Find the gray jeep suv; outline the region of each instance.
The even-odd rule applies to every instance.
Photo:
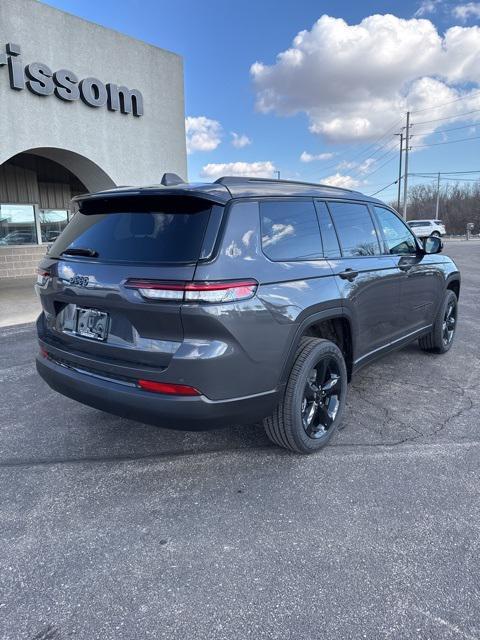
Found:
[[[422,245],[396,213],[382,202],[349,190],[298,182],[225,177],[212,184],[185,184],[172,174],[165,174],[161,185],[142,188],[123,188],[77,197],[78,211],[39,265],[37,288],[43,309],[37,323],[40,349],[36,364],[40,375],[53,389],[83,403],[111,413],[170,428],[204,429],[263,420],[267,434],[276,444],[296,452],[309,453],[326,445],[341,420],[350,376],[361,367],[388,352],[418,339],[421,349],[442,354],[450,348],[455,333],[460,282],[459,270],[451,259],[441,254],[441,239],[428,237]]]

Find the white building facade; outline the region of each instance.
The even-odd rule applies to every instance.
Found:
[[[142,185],[159,183],[164,172],[174,172],[187,177],[184,116],[183,63],[179,56],[60,11],[35,0],[1,0],[0,10],[0,278],[31,275],[46,246],[58,236],[71,215],[71,198],[79,193],[104,189],[120,185]]]

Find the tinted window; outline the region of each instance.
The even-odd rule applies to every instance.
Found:
[[[375,228],[367,206],[362,204],[341,202],[329,202],[328,205],[332,215],[339,239],[342,250],[344,256],[350,256],[355,257],[376,255],[380,253],[380,248]]]
[[[271,259],[277,261],[284,260],[315,259],[322,256],[320,233],[313,201],[287,200],[281,201],[260,202],[260,208],[263,252]]]
[[[412,234],[406,225],[392,212],[382,207],[374,207],[381,228],[390,254],[415,254],[417,249],[415,240]]]
[[[336,257],[340,256],[340,250],[336,233],[331,217],[325,202],[316,201],[316,205],[322,240],[324,257]]]
[[[128,205],[129,211],[125,211],[119,198],[115,203],[102,204],[90,205],[87,213],[80,212],[75,215],[50,250],[49,254],[57,258],[68,248],[82,248],[97,251],[99,261],[111,262],[115,261],[144,263],[177,262],[187,262],[196,261],[199,257],[211,209],[205,201],[177,197],[175,198],[149,198],[143,201],[140,197],[136,203],[133,198],[129,198]],[[118,210],[103,212],[113,207]]]
[[[410,227],[414,228],[417,227],[422,227],[429,226],[432,224],[431,221],[427,220],[420,220],[418,221],[411,221],[408,223]]]

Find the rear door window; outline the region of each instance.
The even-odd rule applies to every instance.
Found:
[[[286,200],[282,201],[260,201],[260,207],[262,246],[263,250],[267,257],[275,261],[312,260],[322,258],[322,247],[315,207],[312,200]]]
[[[326,203],[322,201],[316,201],[316,206],[320,229],[323,247],[323,255],[327,258],[334,258],[339,257],[341,253],[335,229],[329,212]]]
[[[49,252],[49,256],[60,258],[64,251],[72,249],[88,249],[98,255],[98,260],[102,262],[166,263],[187,263],[199,260],[212,206],[208,201],[195,198],[167,197],[130,198],[115,198],[110,201],[84,203],[86,212],[81,211],[75,214],[60,237],[55,241]]]
[[[371,256],[380,254],[380,247],[375,227],[368,208],[365,204],[350,202],[335,202],[329,201],[328,204],[334,223],[342,250],[343,256],[354,257]]]

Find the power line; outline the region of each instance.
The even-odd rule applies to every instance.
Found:
[[[470,114],[479,112],[480,110],[480,109],[470,111],[446,117],[439,118],[425,121],[415,122],[417,123],[412,123],[412,126],[416,126],[433,122],[437,122],[447,120],[457,119]]]
[[[470,137],[456,140],[434,143],[418,145],[414,145],[410,148],[422,148],[441,145],[450,144],[467,141],[473,140],[480,139],[480,136],[473,136],[475,137]]]
[[[480,91],[476,91],[476,92],[462,96],[450,101],[441,104],[434,107],[430,107],[411,111],[411,113],[419,113],[427,111],[435,110],[447,105],[455,103],[466,99],[471,98],[477,95],[480,95]]]
[[[480,174],[480,170],[472,170],[468,171],[442,172],[409,173],[408,177],[421,178],[431,178],[440,176],[441,180],[458,181],[463,181],[478,182],[479,179],[470,178],[458,178],[448,177],[449,175],[456,174]],[[369,196],[372,197],[397,184],[404,176],[400,176],[399,178],[379,189]],[[369,185],[371,188],[380,185]]]
[[[421,131],[421,132],[417,134],[413,134],[409,137],[422,136],[428,136],[434,134],[446,133],[449,132],[479,126],[480,124],[480,123],[475,123],[473,124],[472,123],[458,127],[443,129],[436,130],[434,129],[430,131],[425,132]]]
[[[390,158],[385,162],[370,172],[362,174],[364,177],[373,175],[380,170],[394,159],[397,157],[397,150],[393,150],[393,152]]]
[[[465,182],[478,182],[480,178],[456,178],[452,177],[444,176],[444,174],[440,174],[441,176],[442,181],[448,180],[446,181]],[[432,179],[436,176],[428,175],[430,176],[424,176],[417,174],[414,177],[425,179]]]
[[[366,176],[370,175],[376,172],[379,169],[375,169],[371,171],[363,171],[359,168],[350,172],[354,175],[360,176],[358,175]],[[376,163],[380,162],[380,161],[391,153],[392,153],[393,149],[389,149],[388,151],[375,160]],[[397,152],[395,148],[395,156]]]
[[[451,171],[439,172],[443,175],[463,174],[467,174],[480,173],[480,170],[470,170],[466,171]],[[436,176],[438,172],[420,172],[418,173],[412,173],[408,174],[413,176],[418,175],[434,175]]]
[[[349,158],[348,158],[342,162],[352,162],[356,160],[365,154],[371,149],[375,147],[395,129],[401,123],[402,119],[399,118],[378,138],[373,142],[363,149]],[[329,165],[322,167],[322,172],[330,169],[335,168],[340,164],[339,159],[346,156],[349,151],[345,151],[337,156],[337,160],[333,163]],[[386,146],[383,144],[374,152],[371,154],[373,155]]]
[[[372,194],[370,194],[370,197],[372,197],[380,193],[385,190],[389,187],[398,183],[398,179],[378,190]]]
[[[444,177],[442,175],[442,180],[452,181],[459,182],[478,182],[479,180],[479,178],[475,179],[469,178],[458,179],[460,178]]]

